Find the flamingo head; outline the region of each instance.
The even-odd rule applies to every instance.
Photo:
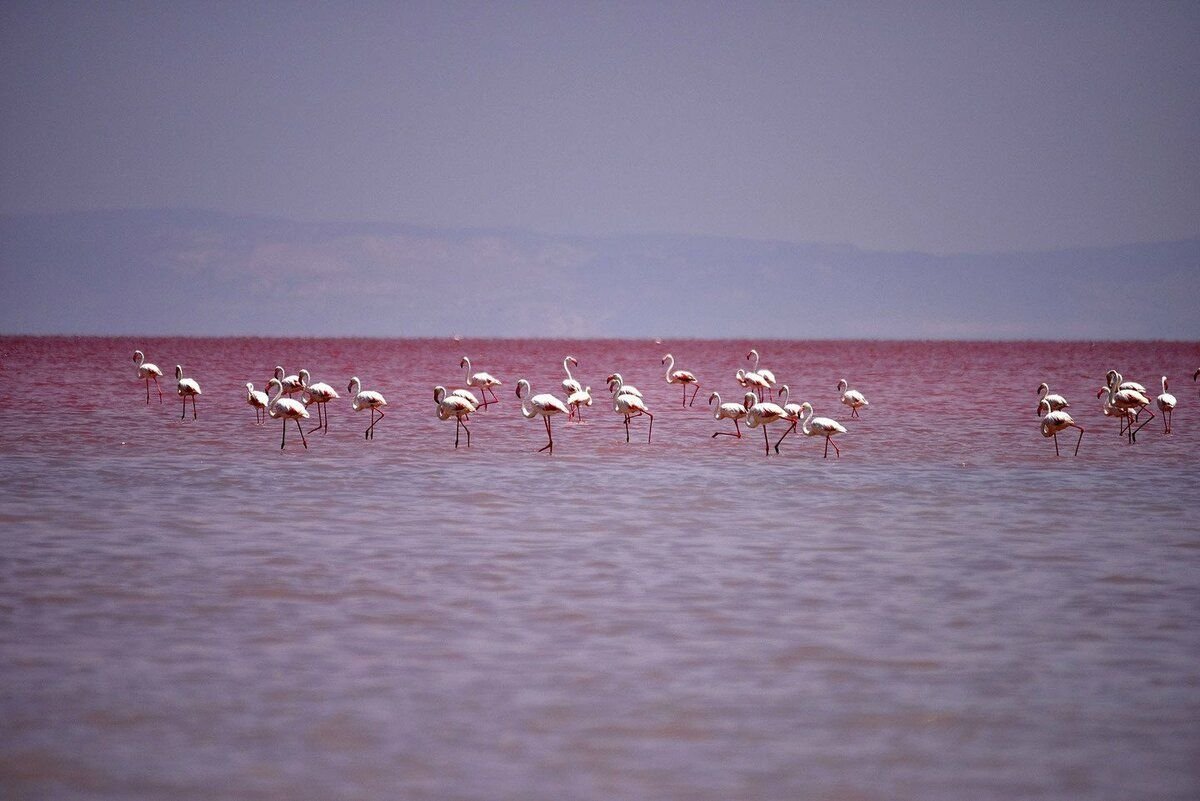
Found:
[[[747,353],[745,358],[748,360],[754,357],[758,357],[757,349],[751,349],[749,353]]]
[[[434,402],[440,404],[445,397],[446,393],[446,389],[442,386],[434,386],[433,393]]]
[[[669,359],[673,359],[673,358],[672,354],[668,353],[662,358],[660,363],[662,364],[666,364],[666,363]]]
[[[715,392],[710,394],[708,402],[710,406],[715,400],[719,400],[719,394]]]
[[[181,365],[176,365],[175,369],[175,373],[177,380],[182,379],[183,373]]]
[[[469,359],[465,356],[464,355],[460,361],[460,367],[466,367],[469,363]]]
[[[565,361],[569,361],[573,366],[578,366],[578,361],[575,357],[571,356],[567,356]]]
[[[743,404],[746,409],[750,409],[754,404],[758,402],[757,396],[752,392],[747,392],[744,397]]]
[[[142,351],[136,349],[133,355],[133,361],[137,362],[141,359],[144,359],[144,355]]]
[[[530,386],[529,382],[525,379],[520,379],[517,383],[515,393],[518,398],[523,398],[522,389],[529,390]]]
[[[836,389],[840,391],[848,389],[848,382],[845,378],[841,378],[838,383]]]

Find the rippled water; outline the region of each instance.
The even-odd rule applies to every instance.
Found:
[[[6,798],[195,799],[1196,799],[1200,794],[1200,389],[1189,378],[1200,362],[1196,343],[626,342],[0,338],[0,794]],[[846,424],[841,459],[821,459],[821,441],[792,436],[768,459],[760,435],[712,440],[707,390],[738,399],[733,374],[752,345],[799,399]],[[389,397],[388,414],[369,443],[346,395],[330,411],[330,432],[279,450],[280,422],[256,427],[242,385],[263,383],[277,363],[343,389],[351,373]],[[1110,366],[1158,391],[1158,375],[1171,375],[1179,406],[1170,437],[1153,420],[1129,447],[1093,397]],[[556,393],[568,352],[597,397],[581,425],[554,420],[555,454],[538,454],[545,431],[517,414],[516,378]],[[505,381],[500,404],[472,417],[472,448],[453,449],[454,425],[434,418],[431,386],[460,384],[462,354]],[[169,392],[176,362],[202,385],[198,420],[182,419],[177,398],[147,406],[130,357],[136,347],[164,369]],[[1068,397],[1085,434],[1079,457],[1061,456],[1038,434],[1035,387],[1043,380]],[[619,419],[604,404],[604,376],[616,369],[645,392],[655,416],[652,444],[640,419],[627,446]],[[665,384],[659,358],[669,349],[705,386],[692,409],[680,409],[680,388]],[[838,405],[835,384],[844,375],[872,401],[859,421]]]

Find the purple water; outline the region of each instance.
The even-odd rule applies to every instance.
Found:
[[[0,349],[0,797],[72,799],[1194,799],[1200,796],[1200,387],[1190,379],[1200,360],[1197,343],[997,343],[284,340],[6,337]],[[732,425],[714,421],[704,400],[713,388],[728,402],[742,395],[732,376],[752,346],[793,395],[846,425],[840,459],[822,459],[822,441],[791,435],[769,459],[757,430],[740,441],[709,436]],[[275,365],[307,369],[343,394],[329,409],[330,431],[279,449],[281,422],[258,426],[244,400],[246,380],[261,388]],[[1128,446],[1094,396],[1110,366],[1158,394],[1163,373],[1180,402],[1169,437],[1155,419]],[[554,419],[555,453],[539,455],[545,429],[518,414],[516,379],[557,395],[567,353],[596,398],[581,425]],[[454,424],[435,419],[432,387],[462,385],[461,355],[503,380],[501,403],[471,417],[472,448],[453,449]],[[1070,399],[1073,417],[1088,430],[1076,459],[1072,434],[1061,437],[1062,457],[1039,435],[1035,389],[1041,380]],[[612,370],[642,389],[655,416],[652,444],[638,419],[629,445],[603,385]],[[352,373],[390,401],[373,442],[362,439],[369,414],[351,412],[345,386]],[[137,347],[165,371],[166,404],[147,404],[130,356]],[[680,408],[681,388],[665,384],[660,358],[668,351],[704,385],[693,408]],[[180,419],[174,364],[202,385],[197,421]],[[836,401],[842,376],[871,400],[860,420]]]

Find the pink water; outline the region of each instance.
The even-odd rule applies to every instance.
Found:
[[[1189,376],[1200,364],[1196,343],[966,343],[72,339],[0,339],[0,797],[24,799],[1197,799],[1200,789],[1200,391]],[[733,374],[751,345],[799,400],[846,424],[841,459],[821,459],[821,442],[792,436],[768,459],[760,435],[712,440],[707,390],[738,399]],[[277,363],[343,389],[353,373],[390,400],[373,442],[345,394],[330,410],[330,432],[279,450],[280,422],[256,427],[243,383],[262,385]],[[1170,437],[1155,420],[1128,446],[1094,397],[1110,366],[1157,392],[1164,373],[1180,403]],[[581,425],[554,420],[555,454],[538,454],[545,431],[517,413],[516,378],[556,393],[568,352],[597,398]],[[453,449],[454,425],[435,419],[431,386],[462,384],[461,355],[504,380],[500,404],[471,418],[472,448]],[[136,347],[163,368],[170,393],[176,362],[202,385],[198,421],[181,420],[177,398],[147,406],[130,357]],[[1071,400],[1074,418],[1087,429],[1078,459],[1038,435],[1035,388],[1043,379]],[[605,405],[604,377],[615,369],[643,390],[655,415],[652,444],[640,419],[627,446],[620,420]],[[665,384],[660,359],[669,350],[704,383],[694,408],[680,409],[680,388]],[[860,421],[836,402],[841,376],[871,399]]]

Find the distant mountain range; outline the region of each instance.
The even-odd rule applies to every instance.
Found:
[[[303,336],[709,337],[919,339],[1200,339],[1200,239],[1061,251],[953,256],[869,251],[847,246],[684,236],[569,237],[508,230],[436,229],[385,223],[309,223],[190,210],[0,215],[0,334],[278,335]]]

